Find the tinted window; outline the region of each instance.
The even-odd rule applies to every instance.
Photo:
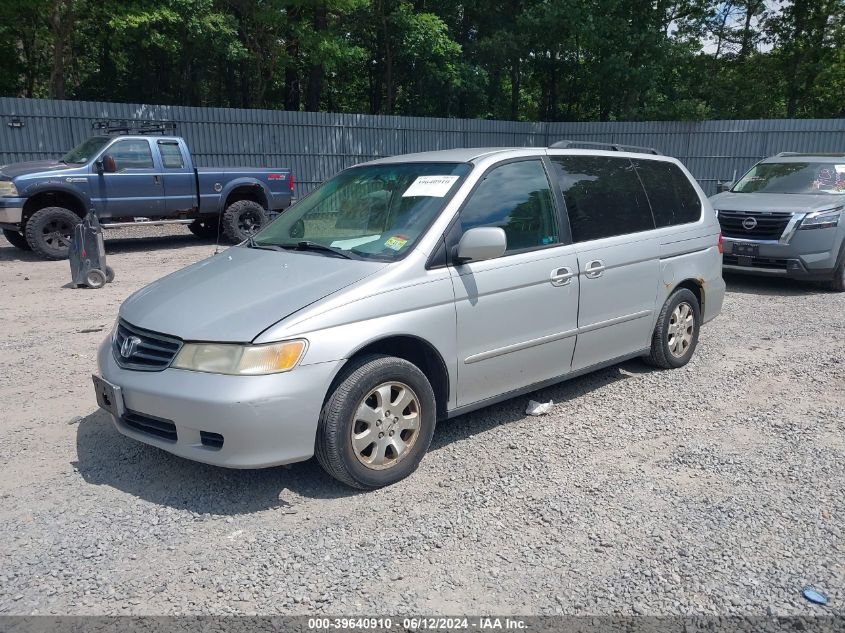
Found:
[[[845,194],[845,166],[833,163],[801,162],[787,162],[783,163],[761,163],[755,166],[733,187],[732,192],[739,193],[777,193],[800,194]]]
[[[701,202],[695,190],[680,168],[671,163],[658,161],[638,160],[635,166],[644,186],[649,200],[657,227],[667,226],[693,222],[700,220],[702,209]]]
[[[480,226],[490,226],[504,229],[507,239],[507,253],[557,243],[559,238],[549,183],[541,161],[531,160],[505,164],[488,172],[471,196],[461,212],[461,223],[463,231]]]
[[[550,158],[557,169],[557,176],[564,196],[574,241],[578,242],[654,229],[654,223],[649,205],[632,163],[629,159],[594,156],[558,156]]]
[[[115,143],[106,152],[114,158],[118,171],[125,169],[153,168],[153,161],[151,151],[148,142],[144,140],[125,140]]]
[[[162,142],[160,140],[158,144],[162,160],[162,163],[165,168],[183,168],[184,165],[180,149],[177,143],[169,142]]]

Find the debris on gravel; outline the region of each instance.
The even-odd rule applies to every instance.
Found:
[[[460,613],[802,615],[843,612],[845,579],[845,297],[809,284],[730,277],[723,315],[704,327],[694,359],[680,370],[660,371],[632,361],[442,423],[417,473],[390,488],[362,494],[326,477],[314,461],[264,470],[232,471],[191,462],[122,437],[96,405],[90,380],[98,344],[108,335],[121,301],[146,283],[212,254],[215,245],[195,239],[183,226],[107,233],[106,246],[116,281],[99,290],[70,290],[68,262],[44,262],[0,240],[0,299],[3,421],[0,430],[0,614],[456,614]],[[805,586],[824,588],[829,606],[815,605],[801,595]],[[524,414],[528,400],[555,403],[542,418]]]

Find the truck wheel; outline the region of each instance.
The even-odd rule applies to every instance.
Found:
[[[234,244],[245,240],[268,224],[266,212],[260,204],[250,200],[240,200],[230,205],[225,211],[221,219],[221,232],[226,239]]]
[[[81,220],[77,215],[68,209],[60,207],[46,207],[35,212],[27,221],[24,234],[30,247],[36,254],[45,259],[56,260],[67,258],[73,229]]]
[[[650,354],[645,359],[648,364],[666,369],[678,368],[686,364],[692,356],[697,345],[701,320],[699,303],[695,295],[685,287],[676,290],[669,296],[660,312],[653,334]]]
[[[218,224],[215,217],[215,219],[205,220],[194,220],[190,225],[189,223],[188,228],[195,236],[205,239],[216,239],[218,232]]]
[[[322,467],[333,477],[350,486],[363,489],[373,489],[393,484],[414,472],[430,445],[436,424],[435,397],[429,381],[419,368],[404,359],[382,355],[369,355],[351,362],[327,400],[320,415],[314,453]]]
[[[25,236],[19,232],[7,229],[3,229],[4,236],[11,245],[22,250],[29,251],[30,247],[26,240]]]

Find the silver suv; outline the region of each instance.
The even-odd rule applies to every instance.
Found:
[[[736,184],[723,186],[728,190],[713,196],[711,202],[717,211],[725,241],[724,269],[735,272],[825,281],[836,291],[845,291],[845,222],[842,218],[845,201],[845,154],[801,154],[784,152],[757,163]]]
[[[436,422],[637,356],[665,369],[685,366],[696,348],[700,326],[720,313],[724,296],[720,232],[714,211],[694,180],[676,159],[641,152],[577,150],[562,142],[549,148],[460,149],[391,157],[350,168],[333,177],[247,242],[154,282],[124,301],[112,334],[99,349],[95,393],[121,433],[187,458],[233,468],[256,468],[305,460],[314,455],[330,474],[353,487],[374,488],[395,482],[414,471],[432,440]]]

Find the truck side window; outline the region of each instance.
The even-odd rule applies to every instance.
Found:
[[[697,193],[687,178],[678,166],[668,162],[640,159],[635,162],[636,169],[645,188],[654,216],[657,227],[662,227],[694,222],[700,219],[702,211],[702,205]]]
[[[163,167],[170,169],[180,169],[184,167],[184,164],[182,156],[178,143],[170,141],[158,141],[158,145],[161,156]]]
[[[488,172],[459,214],[463,231],[476,227],[501,227],[507,236],[507,254],[517,251],[545,246],[560,242],[549,182],[541,161],[537,160],[528,160],[503,164]]]
[[[148,142],[144,140],[136,140],[129,139],[118,141],[109,148],[106,153],[112,156],[115,161],[118,171],[126,169],[150,169],[154,168],[152,154]]]
[[[647,198],[631,161],[626,158],[595,156],[568,155],[549,157],[557,170],[557,177],[565,200],[574,243],[654,229],[655,224]]]

